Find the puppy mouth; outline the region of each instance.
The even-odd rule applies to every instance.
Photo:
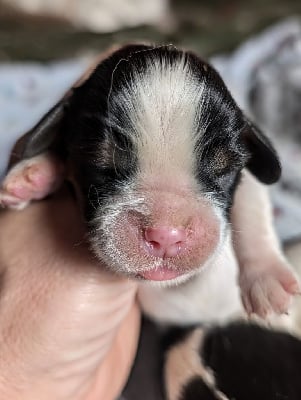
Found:
[[[187,271],[172,268],[165,263],[162,263],[162,264],[151,269],[146,271],[140,272],[137,274],[137,278],[149,281],[166,281],[173,280],[187,273]]]

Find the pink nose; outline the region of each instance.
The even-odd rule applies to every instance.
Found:
[[[157,257],[172,257],[176,256],[181,253],[184,249],[184,245],[186,240],[186,232],[184,228],[157,227],[149,227],[144,230],[144,235],[146,246],[146,248],[150,255]]]

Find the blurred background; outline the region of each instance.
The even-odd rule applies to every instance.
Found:
[[[270,25],[289,16],[301,14],[301,0],[155,0],[0,0],[0,60],[37,60],[44,61],[80,55],[89,51],[98,51],[115,42],[125,42],[135,40],[144,40],[157,42],[172,43],[189,47],[206,56],[234,49],[244,39]]]

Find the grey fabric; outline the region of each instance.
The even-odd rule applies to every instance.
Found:
[[[123,394],[122,400],[164,400],[162,391],[161,374],[162,361],[161,338],[160,331],[156,325],[147,319],[143,319],[140,340],[138,348],[138,351],[132,372]]]

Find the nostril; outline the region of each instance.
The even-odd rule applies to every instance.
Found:
[[[148,249],[153,255],[162,256],[174,256],[183,250],[183,245],[186,240],[186,230],[183,228],[157,227],[149,227],[144,230],[144,236]]]
[[[150,245],[155,249],[159,249],[161,248],[161,244],[159,242],[153,241],[148,241],[149,245]]]

